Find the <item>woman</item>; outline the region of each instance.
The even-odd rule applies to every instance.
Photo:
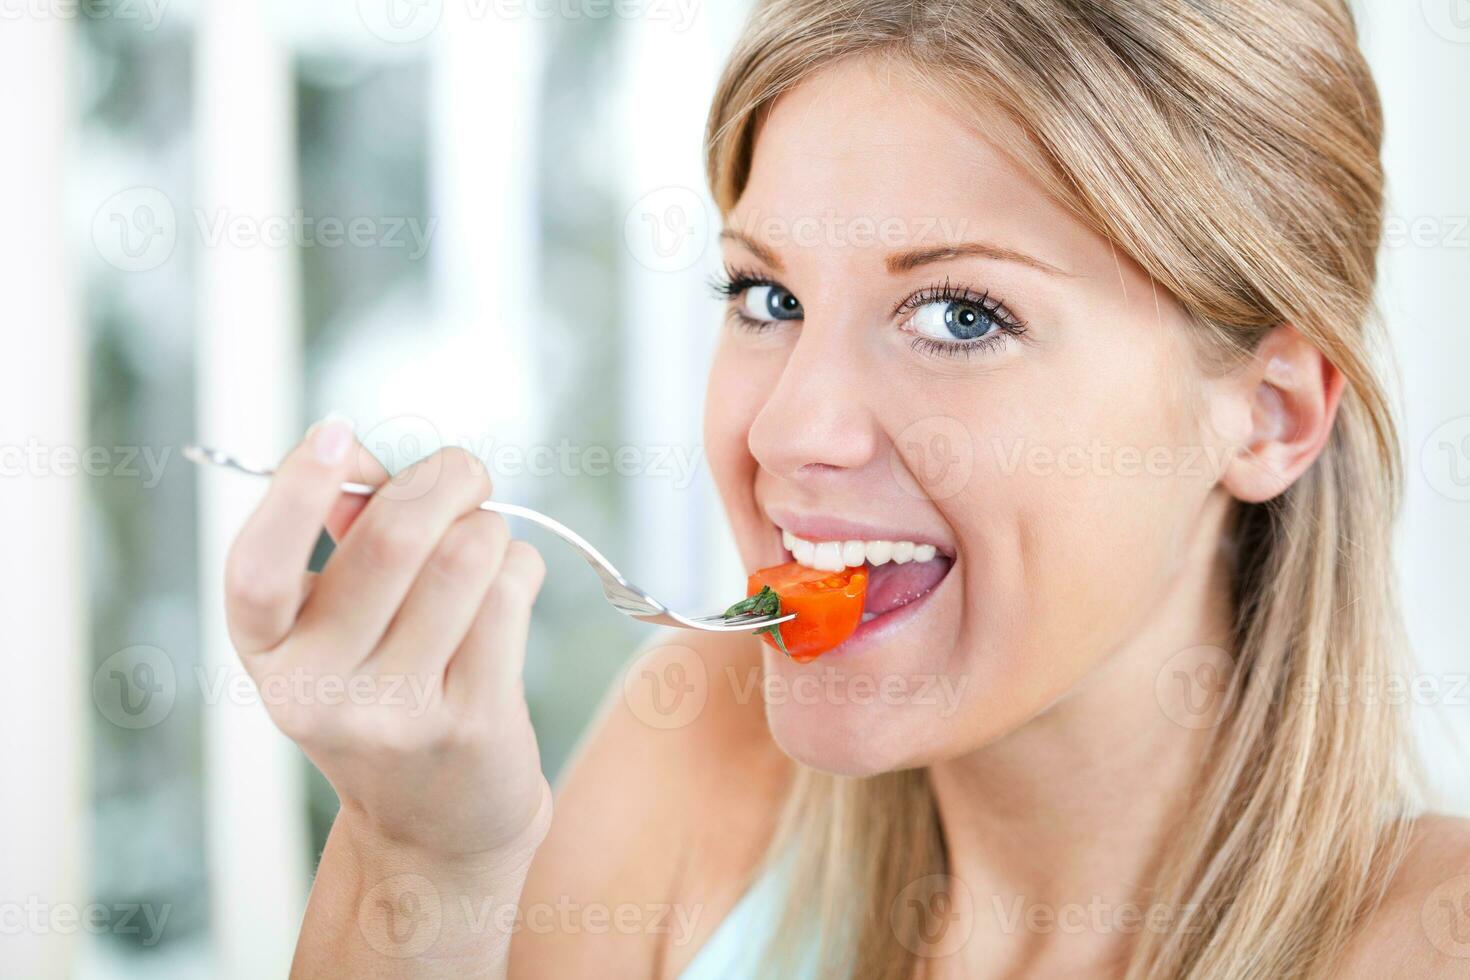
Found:
[[[868,566],[867,621],[837,651],[801,664],[750,637],[661,636],[609,699],[551,806],[519,680],[540,558],[474,505],[492,490],[481,469],[454,452],[428,459],[364,505],[336,494],[341,479],[385,480],[339,419],[319,424],[285,464],[231,553],[227,586],[232,635],[255,676],[303,669],[366,685],[405,675],[434,683],[431,708],[278,706],[274,717],[329,778],[343,800],[314,887],[295,966],[300,975],[732,976],[1261,978],[1469,976],[1470,831],[1462,821],[1416,815],[1404,718],[1381,684],[1404,668],[1390,585],[1389,518],[1397,500],[1397,438],[1372,361],[1370,302],[1382,210],[1379,104],[1341,1],[769,0],[756,11],[726,70],[710,116],[709,178],[725,219],[727,322],[710,378],[705,446],[748,570],[791,560]],[[660,725],[646,680],[672,679],[704,701],[675,726]],[[323,574],[303,589],[298,577],[323,522],[341,545]]]

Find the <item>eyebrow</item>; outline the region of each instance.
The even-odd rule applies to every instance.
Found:
[[[1051,275],[1071,278],[1071,274],[1051,264],[1021,252],[987,243],[975,242],[966,242],[922,248],[891,254],[885,262],[891,274],[903,273],[925,265],[958,257],[975,256],[1025,265]]]
[[[930,264],[956,258],[973,256],[1021,264],[1051,275],[1071,278],[1073,274],[1042,260],[1015,250],[983,242],[962,242],[925,247],[889,254],[885,264],[890,274],[900,274]],[[773,250],[738,230],[726,229],[720,233],[720,239],[739,243],[763,262],[779,272],[785,267]]]
[[[736,242],[744,247],[763,262],[779,272],[784,270],[784,265],[772,250],[742,232],[731,229],[723,229],[720,235],[721,240]]]

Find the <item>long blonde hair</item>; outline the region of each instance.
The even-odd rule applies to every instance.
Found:
[[[1227,704],[1189,813],[1152,885],[1160,902],[1198,915],[1167,932],[1142,931],[1127,962],[1127,978],[1265,978],[1325,976],[1356,925],[1378,900],[1405,841],[1412,771],[1406,724],[1389,698],[1304,696],[1346,679],[1384,680],[1397,672],[1404,645],[1391,582],[1390,527],[1400,484],[1398,440],[1377,366],[1377,326],[1371,307],[1382,218],[1381,111],[1343,0],[768,0],[757,5],[722,77],[709,118],[708,175],[716,201],[727,214],[743,192],[763,114],[781,94],[839,58],[884,56],[945,98],[1002,107],[1028,138],[1015,152],[1056,197],[1133,259],[1189,313],[1207,350],[1246,357],[1271,327],[1290,322],[1342,371],[1347,384],[1330,442],[1316,463],[1284,494],[1265,505],[1238,505],[1232,526],[1237,555],[1234,669]],[[914,939],[890,920],[889,909],[907,883],[945,870],[945,849],[930,784],[922,770],[848,780],[803,769],[791,795],[772,850],[802,841],[773,955],[790,954],[820,912],[824,972],[899,979],[921,972]]]

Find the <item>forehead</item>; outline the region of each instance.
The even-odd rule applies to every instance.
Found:
[[[874,58],[852,58],[821,70],[776,101],[757,138],[749,181],[734,212],[739,213],[758,203],[775,212],[794,214],[836,207],[877,218],[889,215],[916,217],[960,214],[982,205],[1047,204],[1043,190],[986,135],[1008,125],[998,112],[978,110],[968,119],[917,83],[907,67]]]
[[[1084,276],[1096,272],[1117,276],[1117,257],[1107,244],[1048,194],[1037,180],[1001,148],[1025,140],[1015,125],[996,107],[944,99],[914,77],[916,69],[890,58],[851,58],[819,70],[776,101],[759,131],[746,186],[727,223],[764,242],[784,235],[787,242],[902,247],[981,239],[1039,256]]]

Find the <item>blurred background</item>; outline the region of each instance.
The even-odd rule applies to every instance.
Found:
[[[0,118],[11,142],[0,158],[7,380],[0,393],[0,523],[19,549],[0,571],[7,635],[0,713],[6,744],[0,828],[0,976],[257,977],[284,975],[314,862],[335,810],[333,793],[267,720],[225,641],[219,603],[222,555],[261,487],[242,478],[196,472],[178,452],[194,438],[271,462],[329,409],[350,415],[366,445],[394,469],[442,445],[465,445],[491,464],[501,498],[540,508],[582,531],[637,580],[677,606],[713,605],[740,587],[739,570],[704,463],[699,431],[704,372],[720,315],[706,283],[717,267],[717,220],[702,183],[703,120],[718,69],[748,6],[745,0],[3,0],[0,4]],[[1372,0],[1357,6],[1387,107],[1392,194],[1381,300],[1397,347],[1409,485],[1399,564],[1422,690],[1412,695],[1439,806],[1469,810],[1470,678],[1464,599],[1470,573],[1470,149],[1470,0]],[[610,679],[645,632],[604,606],[580,561],[535,530],[551,568],[533,631],[526,686],[548,773],[554,779]]]

